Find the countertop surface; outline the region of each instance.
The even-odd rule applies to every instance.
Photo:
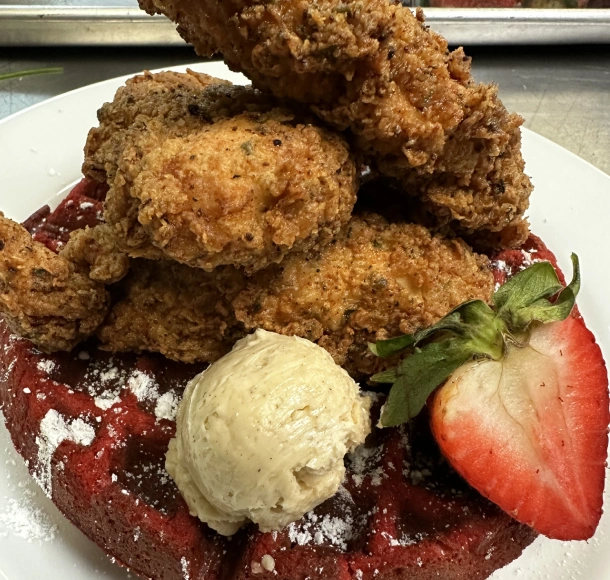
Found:
[[[519,113],[525,118],[525,126],[556,142],[610,174],[610,46],[595,46],[471,48],[466,50],[473,58],[473,72],[476,79],[485,82],[496,82],[500,87],[500,94],[508,109]],[[144,69],[153,69],[194,62],[200,60],[188,46],[183,48],[62,48],[42,49],[38,48],[2,49],[0,53],[0,74],[37,67],[60,66],[65,69],[62,75],[33,76],[0,82],[0,119],[52,96],[89,84],[117,76],[138,72]]]

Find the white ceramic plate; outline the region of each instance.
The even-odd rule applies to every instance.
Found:
[[[527,168],[536,186],[529,212],[532,228],[557,255],[566,272],[570,272],[569,255],[574,250],[580,257],[584,285],[579,301],[580,308],[601,345],[606,357],[610,354],[610,311],[605,294],[610,285],[607,251],[610,246],[610,178],[586,162],[537,134],[523,130],[523,147]],[[96,111],[103,102],[111,100],[116,89],[125,81],[125,77],[90,86],[54,98],[0,121],[0,210],[10,217],[21,221],[44,204],[55,201],[58,195],[79,179],[85,139],[89,128],[96,125]],[[111,563],[99,549],[63,518],[53,505],[30,480],[23,462],[13,449],[6,429],[0,425],[0,580],[56,580],[68,578],[121,580],[132,576]],[[590,542],[558,542],[540,538],[516,561],[493,575],[494,580],[507,580],[519,577],[529,580],[570,580],[574,579],[603,580],[610,578],[610,517],[604,516],[596,536]],[[241,84],[245,77],[230,72],[222,63],[191,65],[193,69]],[[607,492],[606,506],[610,505]]]

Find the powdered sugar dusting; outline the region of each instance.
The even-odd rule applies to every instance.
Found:
[[[340,504],[340,517],[328,514],[318,515],[314,510],[304,515],[302,519],[286,526],[290,541],[300,545],[317,544],[315,545],[329,544],[344,551],[348,550],[348,544],[351,540],[355,539],[365,522],[360,520],[366,519],[367,515],[361,516],[355,516],[355,506],[352,496],[342,485],[334,499]]]
[[[112,407],[116,403],[120,402],[120,397],[116,393],[111,390],[104,390],[99,396],[94,398],[95,405],[102,410],[106,410]]]
[[[94,400],[96,406],[100,409],[105,411],[121,402],[121,397],[127,392],[131,392],[140,403],[152,403],[157,419],[163,419],[174,420],[179,402],[179,397],[176,390],[182,384],[177,384],[161,395],[161,389],[154,376],[140,370],[124,368],[120,360],[111,359],[104,361],[95,361],[88,365],[83,381],[82,386]],[[84,352],[78,353],[78,358],[84,360],[91,355]]]
[[[504,260],[496,259],[498,260],[492,260],[491,265],[493,269],[498,270],[502,272],[507,272],[508,270],[507,264]],[[497,282],[496,280],[494,288],[494,292],[495,292],[500,288],[501,284],[498,280]]]
[[[105,370],[102,370],[99,374],[99,379],[101,382],[103,384],[116,379],[120,377],[119,369],[116,367],[110,367]]]
[[[48,542],[54,539],[58,530],[50,517],[39,506],[39,491],[34,488],[31,478],[27,475],[23,478],[15,478],[18,459],[12,457],[13,450],[7,447],[4,451],[6,457],[5,462],[6,466],[1,467],[4,480],[2,487],[7,495],[0,499],[0,539],[13,535],[30,542]],[[0,411],[0,423],[4,425],[4,416]],[[4,431],[0,435],[5,435]]]
[[[169,391],[168,392],[160,396],[157,401],[155,409],[155,415],[158,420],[165,419],[173,421],[175,419],[180,400],[173,392]]]
[[[381,536],[385,538],[388,542],[390,546],[395,547],[399,546],[404,547],[415,544],[419,541],[423,541],[424,535],[422,534],[415,534],[415,538],[406,537],[399,539],[392,537],[389,533],[385,532],[381,532]]]
[[[190,580],[189,567],[188,561],[185,557],[181,557],[181,568],[182,572],[183,580]]]
[[[154,379],[150,376],[136,369],[129,378],[127,384],[129,389],[135,396],[141,402],[147,399],[157,399],[159,396],[158,391],[158,387]]]
[[[127,372],[116,366],[112,357],[107,361],[95,361],[88,365],[86,372],[83,378],[83,386],[90,396],[94,397],[95,405],[104,411],[120,400],[120,394],[127,380]],[[90,355],[86,351],[82,351],[77,354],[79,360],[90,360]]]
[[[491,265],[492,269],[497,270],[506,274],[507,278],[509,278],[532,265],[539,262],[546,261],[535,255],[538,252],[534,247],[528,251],[523,249],[519,250],[523,258],[517,265],[508,263],[504,260],[500,259],[491,260]],[[497,291],[501,285],[499,282],[496,282],[494,290]]]
[[[48,374],[52,372],[55,367],[55,362],[51,360],[47,359],[41,359],[37,364],[37,368],[42,371]]]
[[[377,446],[368,447],[364,445],[360,445],[352,453],[347,456],[350,466],[352,480],[357,487],[361,486],[366,476],[371,478],[371,485],[375,486],[379,486],[384,478],[387,477],[379,463],[382,455],[384,446],[381,444]]]
[[[38,464],[34,477],[49,498],[52,494],[51,460],[55,451],[63,441],[71,441],[86,446],[90,445],[95,437],[95,429],[80,418],[68,422],[56,410],[50,409],[40,423],[40,432],[36,440],[38,447]]]
[[[0,537],[6,537],[9,532],[29,542],[36,541],[52,541],[55,537],[57,529],[45,512],[36,506],[32,498],[33,492],[29,489],[24,498],[20,501],[14,499],[10,499],[4,504],[0,513]]]
[[[346,515],[344,518],[334,517],[327,515],[319,518],[315,513],[311,512],[304,516],[304,518],[300,525],[293,523],[288,525],[288,534],[291,541],[301,545],[305,545],[313,543],[320,544],[327,542],[339,548],[344,551],[347,550],[347,542],[353,537],[352,530],[352,521],[351,517]]]

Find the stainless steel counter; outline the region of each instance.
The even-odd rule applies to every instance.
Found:
[[[0,1],[0,47],[41,46],[181,46],[183,42],[170,21],[161,15],[151,17],[138,8],[136,0],[10,0],[8,5]],[[425,11],[428,24],[443,35],[450,43],[473,45],[540,45],[604,43],[610,42],[610,8],[580,9],[560,8],[449,8],[427,7]],[[421,5],[425,0],[402,0],[406,6]],[[610,6],[610,0],[583,0]]]
[[[524,116],[526,126],[567,148],[610,174],[610,46],[582,46],[578,47],[519,47],[475,48],[466,51],[473,56],[475,78],[482,81],[498,83],[506,106]],[[74,48],[0,49],[0,73],[42,66],[63,66],[65,72],[61,75],[24,77],[20,80],[0,81],[0,119],[51,96],[88,84],[124,74],[198,61],[197,56],[187,47],[172,48]]]

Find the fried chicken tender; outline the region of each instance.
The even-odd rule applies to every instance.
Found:
[[[12,331],[30,340],[43,351],[69,350],[94,332],[104,319],[110,305],[109,296],[103,285],[93,281],[73,264],[32,239],[26,229],[7,218],[0,211],[0,311]]]
[[[243,327],[237,323],[221,293],[217,290],[213,274],[168,261],[163,262],[135,259],[126,278],[112,289],[116,300],[109,315],[97,332],[103,349],[114,351],[150,351],[159,352],[171,359],[187,362],[213,362],[228,352],[236,340],[244,335]]]
[[[411,333],[434,323],[462,302],[472,299],[489,300],[493,289],[493,279],[487,258],[474,252],[460,239],[449,240],[433,236],[422,226],[404,223],[389,223],[379,215],[365,214],[353,218],[333,244],[314,256],[290,255],[278,266],[273,266],[243,281],[232,279],[229,271],[224,271],[224,291],[231,300],[237,320],[243,323],[247,332],[259,328],[288,335],[297,335],[316,342],[331,353],[336,363],[344,367],[354,376],[369,375],[381,369],[384,361],[374,356],[367,348],[367,343],[405,333]]]
[[[104,216],[119,247],[130,256],[171,260],[210,271],[218,265],[232,264],[254,271],[281,260],[288,252],[318,249],[328,243],[350,216],[356,197],[358,177],[355,163],[343,139],[248,88],[212,84],[193,89],[172,90],[178,81],[175,74],[169,77],[169,89],[161,90],[167,78],[151,75],[118,91],[116,100],[100,113],[101,127],[90,135],[85,170],[96,177],[105,172],[110,188],[106,198]],[[149,92],[154,106],[140,104],[137,114],[132,109],[133,91],[145,102]],[[117,113],[124,105],[128,112],[122,117]],[[164,99],[169,101],[168,108],[162,106]],[[159,118],[149,116],[160,110]],[[93,270],[104,270],[94,263]]]
[[[401,185],[412,191],[418,191],[420,199],[424,200],[423,209],[434,216],[433,228],[457,233],[481,249],[520,246],[529,234],[529,226],[523,215],[529,205],[529,194],[532,188],[529,179],[524,173],[525,164],[520,152],[521,136],[518,130],[513,132],[506,152],[494,158],[491,166],[486,162],[474,170],[467,186],[460,183],[459,174],[448,172],[441,173],[431,178],[421,178],[409,171],[402,170],[397,166],[391,164],[381,170],[385,175],[395,177]],[[485,226],[490,222],[505,224],[498,229]],[[463,153],[471,143],[460,143],[455,139],[455,145],[464,146]],[[527,195],[515,197],[515,192],[526,192]],[[455,156],[459,159],[460,151],[456,146]]]
[[[312,3],[301,0],[262,3],[255,0],[139,0],[141,7],[151,14],[162,13],[178,24],[178,32],[204,57],[220,50],[231,69],[245,73],[260,90],[308,104],[319,117],[338,130],[350,129],[354,142],[367,159],[384,174],[399,179],[405,191],[420,197],[428,209],[438,216],[439,221],[468,234],[481,231],[483,241],[518,246],[528,233],[523,217],[532,187],[524,173],[520,147],[520,116],[506,112],[493,85],[475,84],[470,73],[470,61],[461,49],[449,53],[445,39],[425,27],[421,10],[414,14],[399,3],[388,0],[322,0]]]
[[[264,116],[248,113],[214,123],[187,137],[163,140],[133,166],[121,170],[129,173],[130,186],[118,175],[107,199],[108,214],[121,183],[131,199],[137,202],[137,231],[132,234],[131,225],[124,229],[130,255],[157,258],[165,256],[184,264],[209,270],[221,264],[241,265],[253,271],[279,261],[290,251],[302,251],[326,244],[348,219],[355,202],[357,177],[355,166],[340,138],[310,125],[291,125],[284,116],[273,113]],[[146,236],[140,241],[140,231]]]
[[[118,89],[112,102],[105,103],[97,112],[99,126],[90,129],[85,147],[85,158],[82,169],[84,175],[102,182],[112,183],[117,169],[119,159],[125,147],[148,131],[165,132],[170,136],[179,137],[199,129],[204,121],[196,114],[190,114],[189,110],[195,112],[199,102],[206,99],[203,93],[206,88],[213,86],[230,86],[230,82],[189,70],[186,74],[167,71],[153,74],[147,72],[127,80],[125,85]]]

